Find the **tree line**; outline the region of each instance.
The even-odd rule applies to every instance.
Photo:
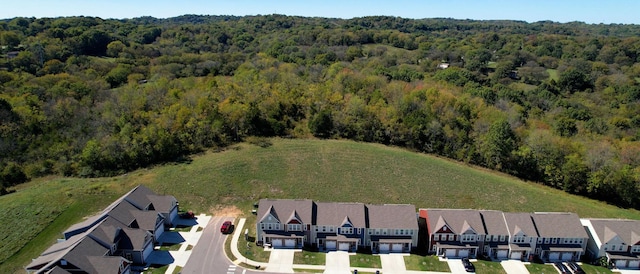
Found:
[[[103,176],[114,175],[213,148],[223,147],[251,136],[341,138],[399,146],[490,168],[567,191],[628,207],[640,208],[640,100],[640,26],[572,23],[430,19],[409,19],[379,16],[349,19],[311,18],[276,15],[238,17],[189,15],[166,19],[147,17],[119,20],[84,17],[50,18],[15,18],[0,21],[0,44],[3,56],[0,65],[0,178],[3,190],[32,178],[53,174],[68,176]]]

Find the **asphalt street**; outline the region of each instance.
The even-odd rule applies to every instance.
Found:
[[[232,237],[232,234],[226,235],[220,233],[220,227],[224,221],[233,221],[232,217],[212,217],[210,221],[204,230],[202,235],[198,242],[194,247],[190,256],[181,273],[186,274],[199,274],[203,273],[220,274],[248,274],[267,273],[265,272],[258,272],[244,269],[233,264],[224,254],[224,243],[227,237]]]

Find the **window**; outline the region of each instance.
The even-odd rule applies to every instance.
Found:
[[[326,232],[326,226],[322,226],[322,232]]]
[[[543,240],[543,238],[538,238],[537,242],[538,244],[542,244]]]
[[[624,246],[625,245],[621,245],[619,248],[619,251],[622,251]]]
[[[486,235],[485,239],[486,239],[487,242],[491,242],[492,236],[490,235]]]
[[[441,235],[437,234],[434,234],[434,241],[439,241],[440,239],[439,235],[440,236]]]
[[[339,229],[339,233],[342,234],[353,234],[353,228],[347,227],[343,227]]]
[[[505,236],[504,235],[500,235],[499,237],[499,241],[502,241],[500,242],[505,241]]]
[[[616,245],[612,245],[612,246],[611,250],[614,251],[616,250]]]
[[[448,235],[448,239],[449,241],[453,241],[454,239],[454,235]]]
[[[544,241],[545,244],[549,244],[549,239],[547,238],[545,238]]]
[[[552,244],[556,244],[557,242],[557,238],[553,238],[552,240]]]
[[[288,224],[287,230],[290,231],[301,231],[301,225],[299,224]]]

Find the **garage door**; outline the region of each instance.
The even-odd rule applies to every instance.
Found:
[[[339,250],[346,251],[348,251],[350,248],[350,244],[348,243],[339,243]]]
[[[640,268],[640,261],[636,260],[637,261],[629,261],[628,266],[628,268],[632,268],[637,269],[635,268]]]
[[[469,257],[469,250],[465,249],[466,250],[459,250],[458,257],[462,257],[463,258]]]
[[[617,268],[626,268],[626,264],[628,262],[625,260],[617,260],[615,264]]]
[[[497,257],[498,259],[502,259],[507,258],[508,254],[508,250],[498,250],[497,253]]]
[[[392,246],[392,251],[395,252],[402,252],[403,250],[403,246],[405,246],[401,243],[394,243]]]
[[[456,257],[456,250],[454,249],[446,249],[446,257]]]
[[[390,251],[390,244],[380,244],[379,247],[379,252],[382,253],[386,253]]]
[[[559,261],[560,257],[560,253],[556,252],[551,252],[549,255],[549,260],[552,261]]]
[[[572,261],[573,255],[573,253],[563,253],[562,256],[562,261]]]
[[[326,244],[326,248],[330,250],[335,250],[336,248],[336,241],[327,241]]]
[[[283,246],[283,242],[282,239],[272,239],[272,247],[281,247]]]
[[[520,251],[515,251],[511,253],[511,257],[509,258],[518,260],[522,259],[522,252]]]
[[[292,248],[296,246],[296,240],[294,239],[286,239],[285,242],[285,247]]]

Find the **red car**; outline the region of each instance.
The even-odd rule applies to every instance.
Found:
[[[225,221],[222,225],[220,229],[221,233],[226,234],[230,233],[233,225],[232,224],[230,221]]]

